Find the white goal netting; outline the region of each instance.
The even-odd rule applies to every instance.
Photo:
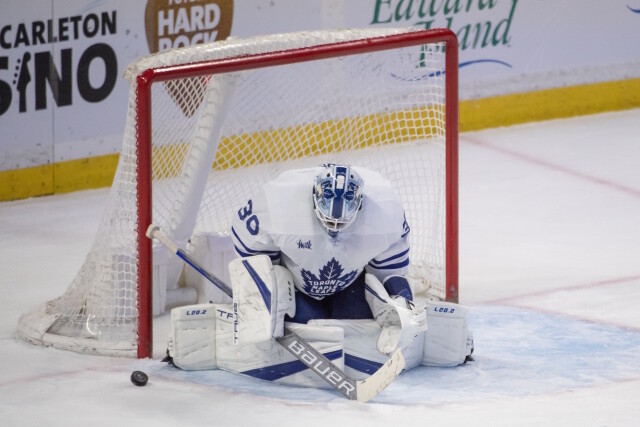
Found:
[[[232,217],[257,186],[285,169],[331,162],[368,166],[389,178],[403,202],[411,229],[411,278],[418,294],[437,299],[446,299],[446,206],[447,145],[457,141],[447,141],[445,114],[446,99],[445,92],[445,42],[437,42],[319,59],[305,48],[403,34],[411,30],[363,30],[319,31],[230,40],[154,54],[131,64],[125,74],[131,82],[127,122],[118,168],[99,230],[85,262],[65,294],[22,316],[17,333],[28,341],[83,352],[135,357],[138,346],[139,290],[139,267],[152,260],[140,259],[138,238],[139,206],[137,152],[138,119],[137,76],[149,69],[227,59],[255,57],[275,52],[297,52],[294,62],[217,74],[207,74],[154,83],[151,91],[152,219],[186,249],[193,234],[228,235]],[[154,247],[156,259],[170,257]]]

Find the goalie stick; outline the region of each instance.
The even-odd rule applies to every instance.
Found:
[[[368,378],[364,380],[355,380],[347,376],[343,371],[307,342],[285,326],[284,336],[274,339],[300,361],[348,399],[365,402],[376,396],[383,390],[398,376],[405,366],[405,361],[400,347],[395,351],[384,365]],[[213,284],[230,297],[232,297],[232,290],[228,285],[205,269],[192,257],[176,245],[167,234],[162,231],[158,225],[152,224],[148,227],[146,234],[148,238],[158,241],[201,274]]]

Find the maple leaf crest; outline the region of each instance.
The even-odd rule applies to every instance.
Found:
[[[317,276],[310,271],[301,268],[301,274],[305,284],[305,290],[311,295],[315,294],[314,290],[314,286],[332,283],[336,285],[336,291],[342,290],[347,285],[351,283],[357,274],[357,269],[343,275],[344,269],[338,261],[334,257],[319,270],[319,275]]]

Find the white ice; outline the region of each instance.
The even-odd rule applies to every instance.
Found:
[[[91,243],[106,200],[106,189],[3,203],[0,207],[0,420],[1,426],[162,426],[335,425],[378,426],[493,425],[639,425],[640,416],[640,109],[461,134],[460,144],[460,302],[471,307],[470,325],[476,337],[475,362],[450,369],[419,368],[403,374],[370,404],[350,403],[335,392],[285,387],[218,371],[188,373],[169,368],[157,360],[134,360],[82,355],[29,345],[13,337],[19,316],[30,308],[62,294],[80,266]],[[155,320],[155,357],[162,356],[167,317]],[[151,377],[147,387],[135,387],[128,379],[133,369],[144,369]]]

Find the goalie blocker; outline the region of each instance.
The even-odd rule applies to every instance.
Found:
[[[272,265],[267,256],[257,256],[233,260],[230,264],[231,279],[234,296],[233,304],[204,304],[181,307],[172,310],[168,352],[174,365],[185,370],[220,369],[290,385],[325,388],[330,386],[271,338],[282,335],[284,314],[292,316],[295,312],[293,282],[286,268]],[[390,358],[378,350],[382,327],[373,319],[352,320],[318,319],[305,324],[286,322],[287,326],[323,354],[350,377],[357,379],[367,378]],[[467,328],[467,308],[458,304],[439,302],[427,302],[417,308],[426,311],[428,330],[419,332],[413,339],[402,344],[407,370],[420,365],[433,366],[454,366],[464,363],[473,350],[473,339]]]

